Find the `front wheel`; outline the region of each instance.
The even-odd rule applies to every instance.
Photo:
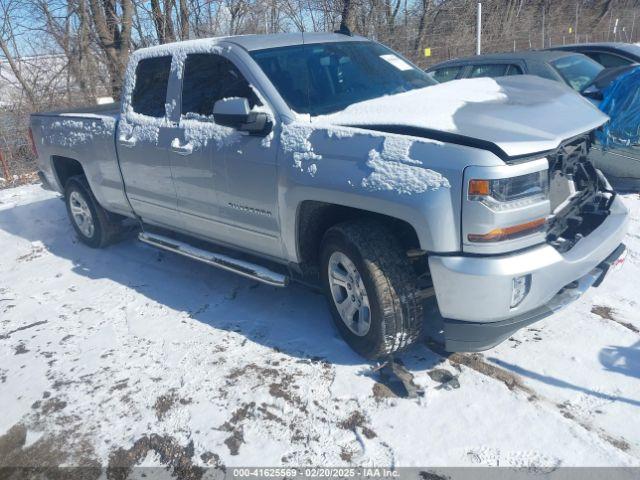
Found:
[[[321,258],[321,271],[323,286],[336,326],[348,344],[359,354],[370,359],[382,357],[403,349],[419,338],[422,329],[423,315],[422,305],[419,299],[416,278],[411,265],[399,243],[390,230],[381,224],[373,221],[357,221],[337,225],[328,230],[323,240]]]

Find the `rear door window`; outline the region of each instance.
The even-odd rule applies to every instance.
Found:
[[[144,59],[138,62],[135,73],[136,79],[132,97],[132,107],[134,112],[153,117],[165,117],[165,106],[172,56],[164,56]]]
[[[464,66],[451,66],[438,69],[430,73],[430,74],[437,82],[441,83],[457,79],[463,67]]]
[[[524,73],[521,67],[517,65],[513,64],[512,64],[508,66],[506,74],[507,76],[516,75],[521,75]]]
[[[484,64],[480,65],[475,65],[473,66],[469,75],[470,78],[487,77],[496,77],[505,76],[509,67],[509,64]]]
[[[186,116],[212,116],[214,103],[222,98],[239,97],[248,99],[250,108],[261,104],[255,93],[246,79],[233,63],[226,58],[216,54],[189,54],[185,60],[182,90],[182,114]]]
[[[590,57],[602,65],[606,68],[616,67],[620,66],[624,66],[633,63],[631,60],[625,58],[618,55],[608,53],[600,52],[589,52],[585,54]]]
[[[580,92],[594,80],[604,67],[586,56],[579,54],[560,58],[550,63],[566,82],[570,86],[576,91]]]

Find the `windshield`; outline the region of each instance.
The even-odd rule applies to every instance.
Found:
[[[289,46],[253,51],[251,55],[274,85],[292,110],[313,115],[326,114],[342,110],[354,103],[386,95],[403,92],[436,84],[426,73],[410,64],[391,50],[373,42],[364,41],[360,42],[338,42]]]
[[[580,92],[591,83],[604,68],[603,66],[583,55],[575,55],[566,57],[550,62],[553,66],[560,74],[566,82],[569,85],[575,90]]]

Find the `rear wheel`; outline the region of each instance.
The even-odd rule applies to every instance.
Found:
[[[69,217],[79,239],[87,245],[93,248],[102,248],[113,242],[120,230],[120,224],[110,219],[108,214],[99,204],[92,193],[85,176],[80,175],[69,178],[65,187],[65,201]]]
[[[323,240],[321,258],[321,272],[324,289],[336,326],[349,345],[358,353],[367,358],[378,358],[406,348],[420,336],[423,319],[423,312],[417,289],[417,280],[412,267],[404,251],[390,230],[377,222],[369,221],[356,221],[337,225],[328,230]]]

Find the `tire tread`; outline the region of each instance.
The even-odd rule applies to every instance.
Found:
[[[423,314],[422,303],[418,296],[415,274],[410,263],[393,231],[378,222],[367,220],[359,220],[354,222],[346,222],[332,227],[328,232],[337,231],[358,248],[373,280],[381,303],[383,338],[375,351],[371,352],[371,357],[382,357],[404,349],[416,341],[422,333]]]

